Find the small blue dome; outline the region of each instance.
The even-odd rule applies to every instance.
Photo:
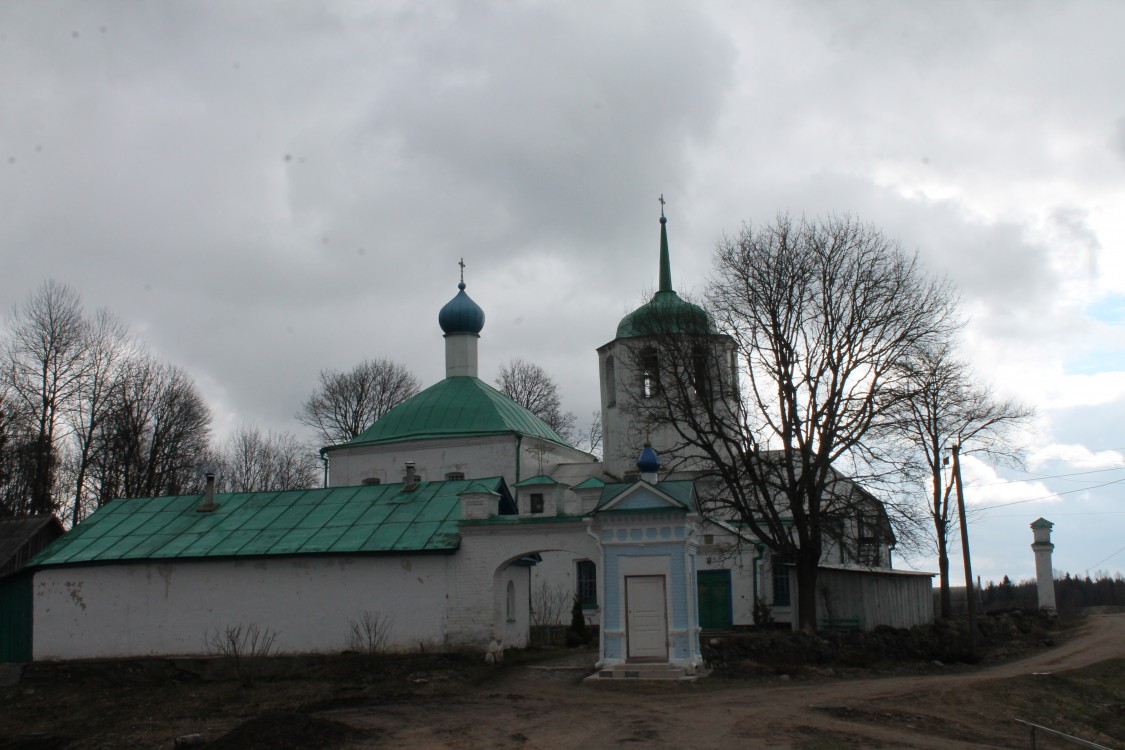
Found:
[[[646,443],[636,463],[638,470],[643,474],[649,474],[656,473],[661,466],[659,457],[650,444]]]
[[[456,296],[445,305],[439,312],[438,321],[440,326],[445,334],[479,334],[483,328],[485,320],[485,315],[483,311],[464,291],[466,285],[462,282],[458,284],[459,291]]]

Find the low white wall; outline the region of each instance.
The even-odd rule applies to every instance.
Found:
[[[39,660],[208,653],[207,636],[230,625],[253,624],[277,634],[275,645],[279,652],[297,653],[341,651],[348,647],[349,620],[357,621],[364,611],[393,614],[391,642],[398,649],[417,649],[420,643],[433,647],[445,642],[445,599],[450,556],[434,555],[403,557],[323,557],[126,564],[40,570],[34,576],[33,658]]]
[[[538,552],[561,552],[572,556],[600,561],[600,551],[597,541],[587,533],[587,525],[581,521],[559,521],[561,522],[476,524],[461,526],[462,542],[456,558],[457,564],[452,576],[448,609],[450,644],[468,647],[483,647],[494,634],[508,632],[503,593],[508,575],[514,575],[518,567],[511,564],[520,557]],[[513,631],[508,645],[520,645],[519,630],[527,631],[522,624]],[[523,573],[522,586],[530,587],[530,574]],[[526,588],[519,606],[529,606]]]

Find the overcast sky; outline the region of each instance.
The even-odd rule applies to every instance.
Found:
[[[8,311],[49,277],[73,285],[89,308],[110,307],[162,357],[188,370],[210,400],[220,435],[241,422],[298,432],[294,414],[324,368],[348,368],[364,358],[385,356],[407,363],[427,386],[445,375],[437,311],[456,291],[459,258],[465,257],[467,290],[488,315],[480,344],[481,376],[491,382],[500,363],[522,356],[551,370],[566,406],[585,421],[598,405],[596,348],[613,338],[617,322],[657,285],[659,194],[666,196],[675,288],[701,295],[718,238],[785,212],[813,217],[846,212],[881,228],[960,288],[968,321],[963,352],[999,393],[1038,408],[1026,473],[966,462],[967,495],[979,512],[971,524],[974,570],[985,580],[1033,576],[1030,522],[1042,515],[1055,523],[1055,567],[1073,572],[1125,569],[1125,95],[1125,3],[1119,2],[586,2],[49,2],[9,0],[0,5],[0,304]]]

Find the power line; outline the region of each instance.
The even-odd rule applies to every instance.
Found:
[[[1105,511],[1103,512],[1064,513],[1051,513],[1052,518],[1057,517],[1092,516],[1103,515],[1125,515],[1125,511]],[[1029,517],[1036,514],[1022,513],[1017,514],[995,514],[989,518],[1008,518]]]
[[[1122,552],[1125,552],[1125,547],[1122,547],[1113,553],[1099,561],[1085,568],[1087,575],[1090,568],[1095,568],[1099,565],[1109,560]]]
[[[1125,478],[1099,484],[1067,491],[1055,492],[1048,495],[1032,498],[993,505],[973,508],[974,511],[985,511],[1003,507],[1049,499],[1054,497],[1081,492],[1085,492],[1090,490],[1125,482]]]
[[[1003,480],[986,484],[968,484],[965,486],[978,487],[984,487],[1008,484],[1036,481],[1047,479],[1052,479],[1091,474],[1125,470],[1125,465],[1118,467],[1101,469],[1052,475],[1033,476],[1023,479]]]

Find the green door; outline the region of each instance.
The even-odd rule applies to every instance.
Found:
[[[24,573],[0,581],[0,663],[11,662],[30,662],[32,655],[32,573]]]
[[[729,570],[714,570],[712,571],[699,571],[697,575],[700,625],[703,629],[713,629],[720,630],[732,628],[731,578]]]

